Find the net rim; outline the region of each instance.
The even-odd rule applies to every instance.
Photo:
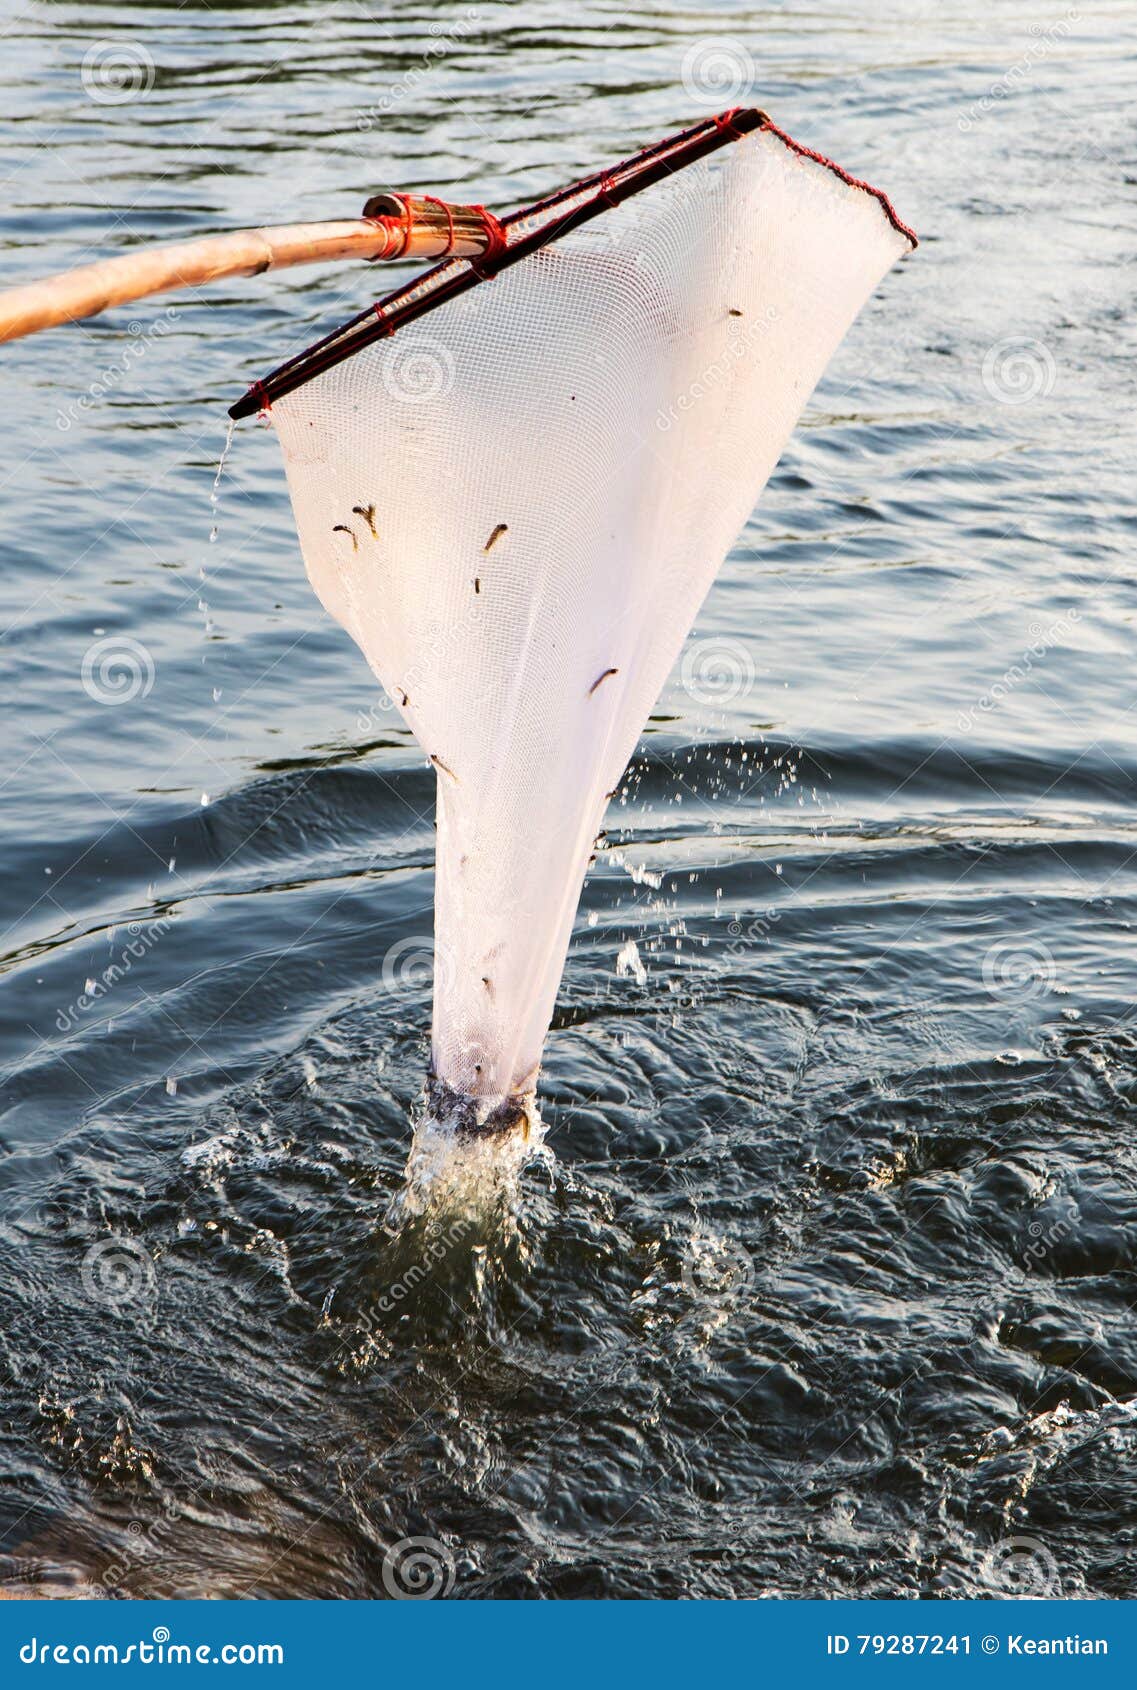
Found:
[[[759,108],[732,108],[652,144],[628,158],[582,178],[498,220],[486,214],[494,237],[486,253],[476,259],[447,258],[389,293],[252,384],[227,413],[234,421],[271,410],[271,404],[379,339],[385,338],[448,300],[485,281],[628,198],[721,147],[756,132],[771,134],[792,154],[823,167],[848,186],[874,197],[892,228],[915,250],[919,243],[915,232],[901,220],[886,193],[852,174],[825,155],[796,141]],[[510,241],[510,235],[524,222],[551,212],[583,195],[590,196],[544,226]]]

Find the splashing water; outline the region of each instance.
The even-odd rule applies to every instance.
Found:
[[[545,1142],[545,1128],[533,1098],[528,1098],[524,1125],[500,1133],[478,1134],[456,1132],[453,1121],[441,1110],[425,1109],[416,1122],[407,1162],[404,1188],[392,1207],[391,1220],[400,1226],[430,1215],[434,1221],[481,1226],[493,1221],[510,1232],[520,1203],[522,1174],[536,1165],[545,1169],[552,1183],[556,1159]]]

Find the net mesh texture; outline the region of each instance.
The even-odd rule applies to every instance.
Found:
[[[826,363],[874,286],[912,241],[872,194],[765,129],[694,163],[313,379],[272,404],[307,572],[322,603],[354,639],[436,768],[438,793],[432,1070],[437,1087],[470,1125],[514,1121],[534,1086],[591,851],[607,806],[716,572],[747,519]]]

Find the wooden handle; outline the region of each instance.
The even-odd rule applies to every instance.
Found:
[[[10,341],[47,328],[93,316],[109,308],[155,294],[199,286],[226,276],[252,275],[305,263],[354,258],[373,261],[410,257],[471,256],[484,251],[491,240],[492,221],[478,208],[447,206],[440,201],[385,194],[383,204],[401,203],[403,213],[362,219],[259,228],[141,249],[0,292],[0,341]]]

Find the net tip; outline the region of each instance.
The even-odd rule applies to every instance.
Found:
[[[228,410],[227,415],[234,422],[269,408],[270,401],[261,384],[257,383],[236,401]]]

